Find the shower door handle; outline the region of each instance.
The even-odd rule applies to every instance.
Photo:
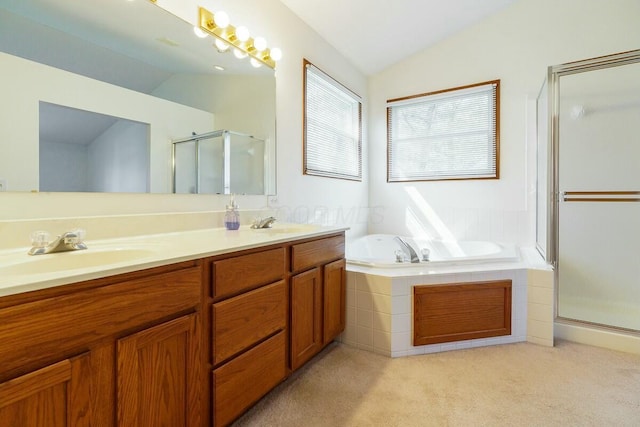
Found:
[[[566,202],[640,202],[640,191],[563,191],[563,201]]]

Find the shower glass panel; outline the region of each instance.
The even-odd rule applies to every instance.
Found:
[[[226,130],[221,130],[173,141],[173,188],[175,193],[220,194],[265,194],[265,176],[267,172],[265,142],[252,136]]]
[[[557,180],[555,191],[558,298],[557,317],[640,332],[640,105],[640,51],[634,60],[589,64],[565,73],[559,72],[554,76],[555,116],[553,145]]]
[[[537,98],[537,112],[536,117],[537,123],[536,178],[536,247],[545,260],[550,261],[550,255],[548,249],[550,239],[549,234],[549,220],[548,216],[549,208],[548,200],[549,194],[548,188],[549,176],[548,168],[550,163],[548,146],[549,134],[548,118],[549,114],[548,83],[546,79]]]
[[[264,141],[245,135],[231,135],[232,142],[230,145],[230,192],[237,194],[265,194],[265,190],[264,186],[265,180],[265,145]]]
[[[186,141],[182,144],[173,144],[173,192],[183,194],[187,193],[197,194],[197,155],[198,150],[196,141]]]
[[[217,137],[207,140],[199,141],[199,162],[194,166],[196,177],[199,181],[198,188],[198,193],[205,194],[224,194],[225,189],[224,176],[224,137]]]

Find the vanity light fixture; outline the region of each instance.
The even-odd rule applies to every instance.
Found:
[[[266,40],[262,37],[256,37],[253,44],[256,49],[260,52],[263,51],[267,48],[267,44]]]
[[[282,57],[282,53],[281,49],[277,48],[273,48],[272,50],[271,48],[271,58],[275,61],[279,61]]]
[[[235,32],[237,37],[239,41],[245,43],[249,40],[250,36],[249,30],[244,26],[238,26]]]
[[[204,32],[204,31],[197,27],[194,27],[193,30],[195,35],[199,38],[203,38],[207,37],[207,33]]]
[[[220,39],[216,39],[215,41],[215,45],[217,49],[220,53],[223,53],[227,51],[230,47],[230,45]]]
[[[228,26],[230,22],[229,17],[224,11],[218,11],[214,18],[214,22],[216,26],[222,29],[224,29]]]
[[[247,28],[243,26],[235,27],[230,25],[228,15],[221,11],[213,13],[203,7],[199,7],[199,28],[205,32],[217,37],[215,45],[219,52],[226,52],[231,46],[236,57],[243,58],[249,56],[260,64],[264,64],[271,68],[275,69],[276,63],[282,57],[282,53],[280,49],[276,48],[269,49],[265,39],[261,37],[252,38]],[[252,65],[255,65],[252,60]]]
[[[247,57],[249,55],[246,52],[238,48],[234,48],[233,53],[235,57],[239,59],[243,59]]]

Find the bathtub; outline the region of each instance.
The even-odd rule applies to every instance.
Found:
[[[396,235],[380,234],[373,234],[358,238],[348,244],[346,251],[347,262],[351,264],[373,267],[386,268],[401,268],[422,266],[455,265],[494,262],[506,262],[519,260],[518,247],[486,241],[450,241],[421,239],[401,236],[415,251],[421,260],[420,264],[412,263],[407,260],[400,262],[396,261],[396,251],[401,250],[401,246],[395,239]],[[424,249],[428,250],[428,261],[422,261]]]
[[[495,345],[527,341],[527,318],[528,250],[521,251],[515,246],[485,241],[444,241],[402,237],[421,258],[423,249],[429,249],[429,260],[418,263],[396,262],[396,252],[401,248],[394,235],[374,234],[349,240],[346,249],[347,266],[346,283],[346,325],[341,341],[354,347],[392,357],[400,357],[483,346]],[[413,345],[413,293],[416,286],[490,282],[500,280],[511,280],[511,335],[424,345]],[[552,344],[552,337],[547,341],[538,343],[546,345]],[[551,325],[552,318],[547,321]]]

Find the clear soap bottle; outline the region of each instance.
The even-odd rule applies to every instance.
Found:
[[[227,230],[238,230],[240,226],[240,218],[238,210],[238,206],[235,202],[234,197],[232,196],[230,204],[226,206],[226,210],[224,218],[224,225]]]

